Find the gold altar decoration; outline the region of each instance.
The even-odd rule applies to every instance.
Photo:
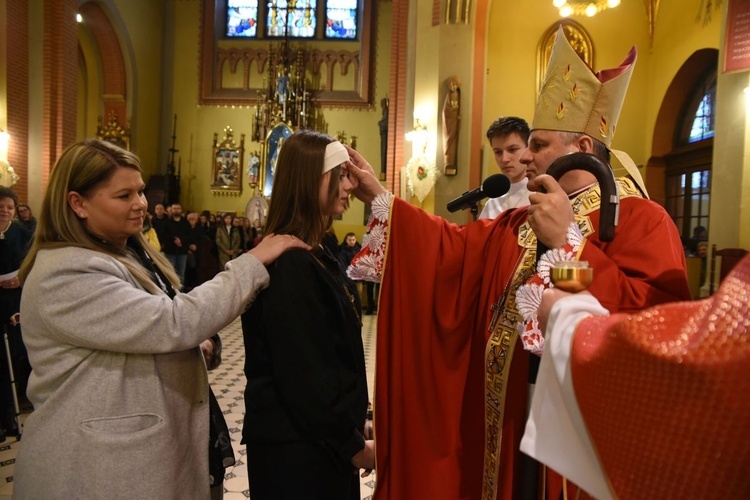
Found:
[[[286,40],[275,46],[269,46],[269,56],[263,90],[257,90],[257,96],[253,110],[253,129],[251,139],[255,142],[264,142],[272,128],[279,123],[284,123],[293,130],[308,128],[325,131],[326,127],[321,110],[312,102],[312,91],[309,90],[305,72],[308,56],[307,52],[301,47],[293,48]]]
[[[97,138],[114,144],[124,149],[129,150],[130,148],[130,126],[128,121],[124,129],[121,125],[120,126],[116,111],[111,111],[109,114],[106,125],[103,125],[101,115],[98,119],[97,130],[96,134]]]

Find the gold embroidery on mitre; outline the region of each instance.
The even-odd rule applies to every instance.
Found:
[[[565,36],[561,27],[558,31],[551,52],[545,82],[540,90],[534,117],[531,124],[531,130],[541,129],[567,132],[584,133],[603,142],[605,146],[610,147],[637,56],[635,46],[619,66],[595,74],[581,59]],[[547,109],[552,104],[566,101],[565,109],[557,108],[554,114]],[[606,116],[606,124],[601,123],[601,116]],[[557,85],[549,85],[553,80]]]
[[[579,92],[579,88],[577,84],[578,83],[575,83],[569,92],[569,95],[572,101],[574,101],[578,98]]]
[[[565,115],[566,111],[563,101],[562,103],[561,101],[556,112],[556,115],[558,119],[563,119]]]
[[[599,132],[602,137],[606,139],[608,136],[608,123],[607,119],[603,116],[601,116],[600,119],[600,123]]]
[[[539,98],[537,104],[537,113],[542,104],[546,109],[550,105],[549,101],[546,96],[548,92],[556,88],[557,87],[553,81],[556,75],[556,68],[550,68],[544,81],[541,88]]]

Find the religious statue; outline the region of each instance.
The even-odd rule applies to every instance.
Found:
[[[257,185],[259,177],[260,171],[260,155],[256,152],[249,154],[247,173],[248,182],[253,189]]]
[[[277,81],[277,90],[276,88],[277,102],[280,104],[285,104],[288,95],[288,91],[289,77],[284,74],[280,72]]]
[[[386,180],[387,162],[388,129],[389,101],[387,96],[381,99],[382,116],[378,123],[380,134],[381,163],[380,180]]]
[[[456,175],[457,171],[457,146],[461,119],[460,110],[460,80],[457,76],[452,76],[447,79],[446,84],[448,88],[442,111],[442,124],[444,159],[444,173],[447,175]]]

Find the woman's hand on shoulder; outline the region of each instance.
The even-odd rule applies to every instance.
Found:
[[[298,238],[292,235],[276,235],[272,233],[265,236],[260,243],[248,252],[260,260],[264,265],[268,265],[277,259],[284,252],[293,248],[301,248],[309,251],[311,247]]]

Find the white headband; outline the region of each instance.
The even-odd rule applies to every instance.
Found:
[[[328,144],[325,151],[325,157],[324,161],[323,174],[349,160],[349,154],[345,147],[339,141],[335,141]]]

